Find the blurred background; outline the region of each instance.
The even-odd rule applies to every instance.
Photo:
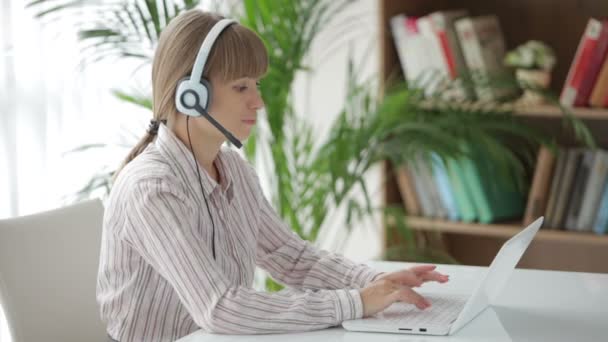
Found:
[[[384,259],[488,266],[503,242],[537,217],[545,216],[545,224],[521,262],[519,267],[607,273],[608,219],[608,25],[608,3],[589,0],[514,0],[510,2],[419,0],[0,0],[0,219],[12,218],[66,206],[91,198],[106,199],[111,187],[111,176],[128,152],[144,133],[151,117],[151,60],[158,36],[171,18],[191,8],[213,11],[236,19],[259,34],[268,48],[271,67],[260,88],[267,107],[259,113],[258,125],[240,153],[256,167],[266,195],[289,226],[304,239],[357,261]],[[273,291],[279,287],[260,274],[258,287]],[[9,338],[0,323],[0,341]],[[563,28],[545,23],[564,22]]]

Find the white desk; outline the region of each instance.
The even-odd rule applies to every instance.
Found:
[[[509,281],[499,300],[466,325],[453,336],[433,336],[375,333],[350,332],[338,327],[313,332],[271,335],[215,335],[198,331],[177,341],[179,342],[201,342],[206,341],[223,342],[260,341],[319,342],[330,341],[364,342],[371,341],[502,341],[608,341],[608,274],[599,274],[516,269]],[[486,268],[466,266],[439,265],[438,270],[451,276],[448,284],[427,284],[419,289],[420,292],[441,292],[449,289],[463,293],[470,293],[478,280],[483,274]],[[381,262],[370,262],[371,267],[384,271],[391,271],[414,265],[405,263]]]

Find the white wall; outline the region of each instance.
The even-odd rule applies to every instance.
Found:
[[[355,63],[362,63],[362,78],[366,78],[377,73],[379,69],[378,20],[378,4],[376,0],[358,0],[338,16],[325,32],[320,35],[313,46],[308,61],[315,72],[298,74],[294,88],[296,113],[311,120],[320,136],[319,141],[327,135],[332,121],[343,107],[346,87],[346,70],[349,51],[352,51]],[[359,223],[350,234],[336,226],[326,230],[319,238],[319,245],[324,248],[342,251],[347,257],[360,261],[379,257],[381,249],[380,217],[375,217],[364,222]],[[380,168],[376,167],[368,176],[368,188],[376,205],[380,204],[382,199],[380,184]],[[336,222],[344,222],[338,218]],[[339,215],[344,216],[343,210]]]

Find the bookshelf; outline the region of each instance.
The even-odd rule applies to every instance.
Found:
[[[440,10],[467,9],[472,16],[494,14],[498,16],[508,50],[531,39],[544,41],[554,48],[558,62],[552,74],[551,88],[556,95],[560,93],[583,31],[590,17],[608,17],[608,3],[592,0],[519,0],[501,1],[461,0],[379,0],[379,22],[380,72],[384,80],[402,72],[391,32],[390,18],[401,13],[411,16],[421,16]],[[593,233],[541,229],[520,263],[518,267],[557,270],[592,272],[608,272],[608,235],[597,235]],[[435,231],[441,233],[444,246],[451,255],[462,264],[488,266],[504,241],[520,231],[523,225],[521,221],[490,224],[467,223],[439,220],[422,217],[408,217],[407,222],[411,229],[422,232]],[[540,105],[514,108],[515,113],[532,126],[554,137],[563,146],[575,146],[575,140],[568,131],[563,129],[561,108],[550,105]],[[608,109],[586,108],[572,108],[573,115],[587,123],[599,146],[608,149]],[[384,166],[383,180],[384,188],[384,199],[387,204],[402,203],[393,166],[387,161]],[[387,234],[384,238],[386,248],[396,244]],[[549,22],[565,23],[560,26],[548,25]]]
[[[508,222],[492,224],[467,223],[463,222],[438,220],[421,217],[410,217],[407,223],[414,229],[426,231],[438,231],[448,233],[504,238],[509,238],[521,230],[521,222]],[[535,239],[541,241],[554,241],[579,243],[602,246],[608,249],[608,235],[597,235],[581,232],[582,233],[553,230],[543,230],[541,229]]]

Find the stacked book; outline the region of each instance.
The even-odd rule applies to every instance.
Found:
[[[460,77],[465,78],[472,76],[473,89],[468,85],[463,85],[442,96],[450,96],[455,99],[489,101],[497,100],[512,95],[513,90],[504,87],[500,88],[476,79],[476,76],[490,76],[508,73],[503,63],[506,50],[505,40],[497,17],[493,15],[471,17],[466,10],[455,10],[434,12],[422,17],[413,17],[401,14],[391,18],[391,28],[400,63],[407,81],[417,87],[424,88],[425,94],[430,96],[435,94],[443,82]],[[580,41],[560,95],[560,103],[569,107],[582,107],[587,106],[608,108],[608,21],[590,18]]]
[[[572,62],[563,88],[560,97],[561,104],[571,107],[581,107],[588,106],[608,108],[608,20],[599,20],[591,17],[588,22],[579,44]]]
[[[525,195],[516,190],[515,177],[498,169],[498,165],[494,165],[484,150],[470,146],[464,146],[469,152],[467,157],[442,159],[434,153],[427,157],[419,156],[397,169],[397,181],[408,215],[456,221],[488,223],[509,219],[522,219],[525,207]]]
[[[391,17],[391,29],[400,62],[408,83],[425,90],[426,95],[434,95],[442,83],[459,77],[463,80],[473,76],[473,81],[477,78],[503,74],[507,72],[503,64],[505,52],[505,43],[498,19],[495,15],[471,17],[466,10],[454,10],[452,11],[438,11],[422,17],[413,17],[403,14]],[[442,96],[450,96],[455,99],[493,101],[512,94],[512,90],[489,86],[480,80],[476,82],[469,82],[453,89],[447,95],[442,89]]]
[[[608,151],[599,149],[595,150],[579,148],[560,148],[555,152],[549,151],[546,147],[541,147],[537,159],[535,171],[524,218],[525,223],[531,222],[538,216],[545,216],[544,228],[574,231],[592,231],[598,234],[605,234],[608,230]]]

